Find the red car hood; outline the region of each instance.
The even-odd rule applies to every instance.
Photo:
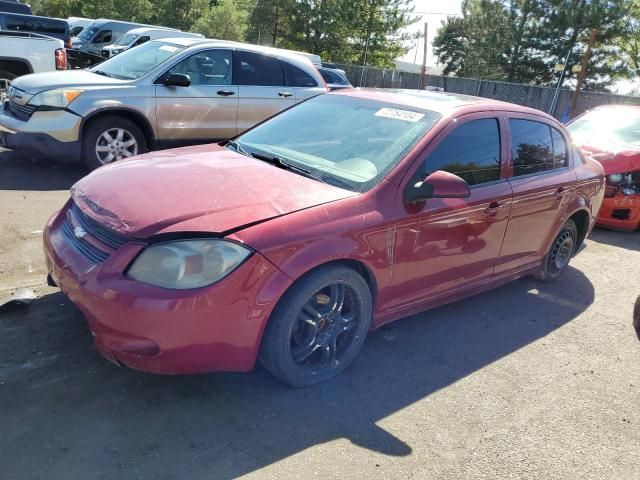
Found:
[[[72,187],[72,197],[84,213],[111,229],[133,237],[144,238],[154,234],[184,231],[221,233],[321,204],[352,196],[356,193],[316,181],[214,145],[206,145],[151,153],[102,167],[82,179]]]
[[[605,143],[600,143],[578,145],[584,152],[600,162],[604,169],[606,175],[631,172],[640,170],[640,148],[634,146],[630,146],[609,142]]]

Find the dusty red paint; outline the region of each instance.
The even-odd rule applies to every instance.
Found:
[[[377,186],[362,195],[332,187],[212,145],[160,152],[97,170],[74,186],[74,198],[89,217],[137,239],[116,250],[104,263],[94,265],[68,244],[60,230],[68,206],[50,219],[45,231],[45,249],[49,271],[62,289],[87,317],[99,350],[110,360],[141,370],[164,373],[182,373],[221,370],[246,371],[254,367],[262,333],[278,300],[295,280],[317,266],[334,261],[358,263],[369,275],[375,299],[373,328],[415,312],[473,294],[535,271],[564,221],[578,212],[586,216],[586,230],[591,230],[604,193],[602,168],[596,162],[578,163],[556,173],[511,181],[507,117],[528,115],[550,123],[562,131],[562,126],[545,114],[504,103],[475,100],[443,105],[393,92],[352,91],[339,93],[441,110],[443,118]],[[435,198],[416,204],[405,204],[403,194],[420,164],[443,136],[462,120],[480,117],[487,111],[499,119],[503,141],[501,182],[471,190],[468,198]],[[210,232],[250,246],[256,252],[232,274],[212,286],[189,291],[174,291],[143,284],[124,277],[125,268],[146,245],[149,235]]]

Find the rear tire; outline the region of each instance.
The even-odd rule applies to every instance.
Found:
[[[540,270],[535,276],[538,280],[545,282],[550,282],[554,281],[562,275],[568,266],[570,260],[577,248],[578,236],[577,226],[573,220],[569,219],[563,226],[551,245],[543,260]]]
[[[140,127],[127,118],[115,115],[100,117],[89,124],[84,133],[82,141],[82,159],[85,165],[91,170],[112,162],[147,152],[148,148],[144,134]]]
[[[306,387],[326,380],[338,374],[350,365],[361,349],[371,324],[372,314],[372,298],[370,289],[363,277],[349,267],[336,265],[319,268],[298,281],[285,293],[272,314],[263,336],[259,359],[263,366],[280,380],[293,387]]]
[[[633,324],[636,330],[640,333],[640,296],[638,296],[635,303],[633,319]]]

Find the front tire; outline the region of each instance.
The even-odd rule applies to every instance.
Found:
[[[635,328],[639,333],[640,331],[640,296],[637,297],[635,304],[633,318],[633,324]]]
[[[112,162],[140,154],[148,151],[145,137],[141,129],[135,123],[128,119],[120,116],[111,115],[99,118],[89,124],[83,136],[82,145],[82,159],[87,167],[92,170]]]
[[[264,367],[280,380],[293,387],[305,387],[324,381],[336,375],[349,366],[361,349],[371,324],[372,314],[372,297],[368,284],[360,274],[345,266],[326,266],[312,272],[302,278],[287,291],[272,314],[263,337],[260,353],[260,361]]]
[[[536,275],[537,279],[544,282],[549,282],[554,281],[561,276],[567,268],[570,260],[576,250],[578,243],[578,239],[577,226],[573,220],[569,219],[563,226],[551,245],[543,260],[540,270]]]

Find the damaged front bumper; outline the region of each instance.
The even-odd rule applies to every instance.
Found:
[[[145,246],[143,242],[131,241],[110,254],[106,260],[96,262],[88,258],[62,227],[69,220],[66,207],[49,221],[44,232],[44,250],[47,267],[52,280],[86,316],[97,349],[111,362],[146,372],[168,374],[181,374],[217,371],[249,371],[254,367],[263,328],[279,296],[291,283],[290,279],[257,252],[228,277],[212,286],[189,290],[171,290],[153,286],[130,279],[123,273],[131,262]],[[77,240],[95,242],[89,234]]]

